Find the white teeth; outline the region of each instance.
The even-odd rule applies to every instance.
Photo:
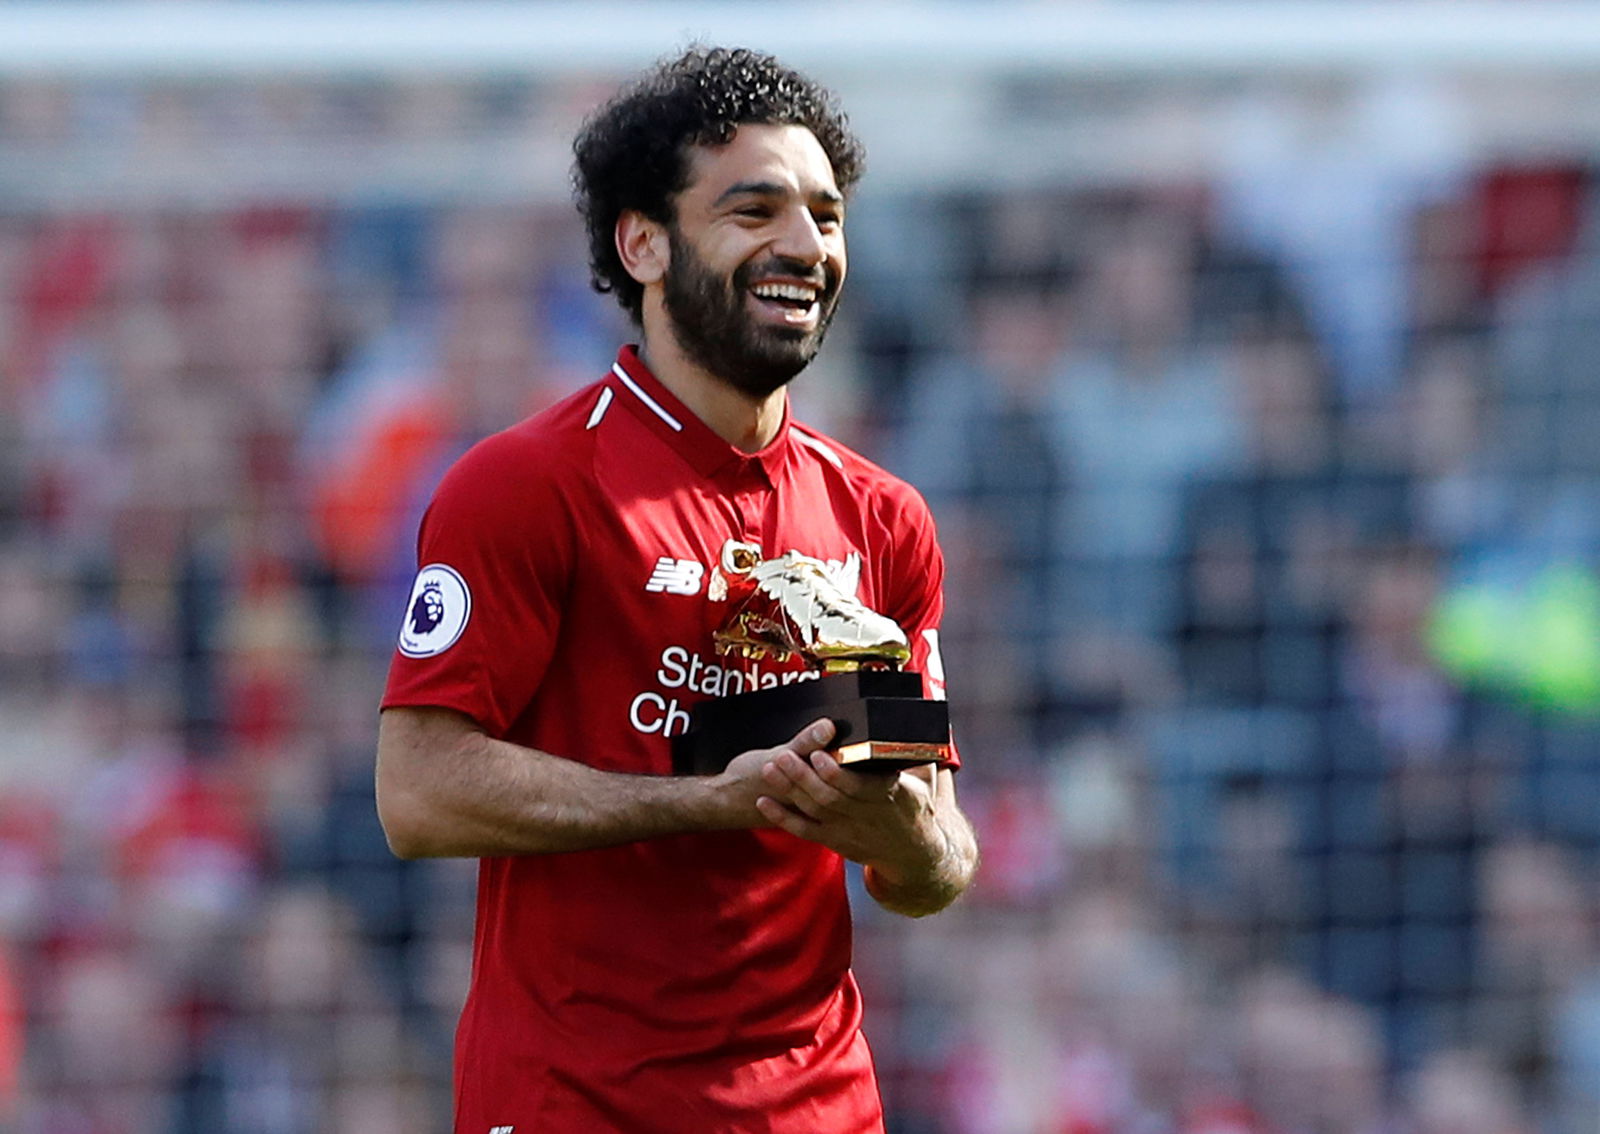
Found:
[[[757,285],[753,290],[758,297],[769,299],[784,299],[807,303],[815,302],[816,290],[796,285],[771,283]]]

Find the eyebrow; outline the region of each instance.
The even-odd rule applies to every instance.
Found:
[[[746,181],[734,184],[724,191],[713,203],[713,207],[719,206],[732,198],[743,196],[782,196],[788,193],[787,187],[771,181]],[[842,204],[844,200],[843,194],[831,189],[821,189],[812,195],[830,204]]]

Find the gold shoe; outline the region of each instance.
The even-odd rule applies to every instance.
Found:
[[[781,661],[797,653],[811,667],[833,672],[868,667],[900,668],[911,656],[906,634],[893,620],[870,609],[842,587],[837,570],[817,559],[792,550],[772,559],[763,559],[757,546],[730,539],[723,547],[719,567],[721,578],[711,591],[737,604],[733,614],[713,636],[718,652],[753,658],[771,657]]]

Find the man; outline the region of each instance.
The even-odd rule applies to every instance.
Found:
[[[915,917],[943,908],[971,882],[977,849],[946,766],[879,776],[844,769],[825,752],[833,728],[819,720],[778,748],[746,751],[715,776],[672,776],[671,738],[686,729],[690,705],[708,696],[792,677],[802,663],[720,657],[711,636],[730,612],[712,584],[728,541],[757,545],[767,558],[797,549],[856,582],[858,599],[903,626],[929,695],[943,695],[937,641],[943,567],[926,506],[908,486],[790,418],[785,387],[818,350],[845,279],[844,196],[860,174],[861,152],[827,93],[765,55],[695,50],[653,72],[595,114],[576,141],[576,184],[598,290],[613,291],[643,332],[600,383],[474,448],[446,476],[421,526],[419,571],[384,700],[376,775],[380,816],[397,854],[481,857],[473,979],[457,1039],[457,1132],[762,1131],[841,1134],[883,1129],[853,976],[843,859],[864,863],[867,890],[883,906]]]

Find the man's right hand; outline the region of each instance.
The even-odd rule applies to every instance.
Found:
[[[825,747],[834,738],[835,726],[826,717],[806,725],[788,742],[773,748],[750,750],[734,758],[714,780],[717,798],[724,811],[724,823],[731,828],[765,827],[774,825],[760,814],[756,806],[757,799],[771,796],[772,792],[764,777],[764,769],[786,751],[792,753],[807,761],[813,752]]]
[[[376,791],[379,815],[393,851],[403,857],[473,857],[567,852],[698,831],[773,827],[756,802],[774,794],[763,770],[790,752],[804,761],[833,738],[833,725],[825,719],[814,721],[784,745],[742,753],[718,776],[673,776],[615,773],[489,737],[467,716],[447,709],[391,707],[381,715]]]

